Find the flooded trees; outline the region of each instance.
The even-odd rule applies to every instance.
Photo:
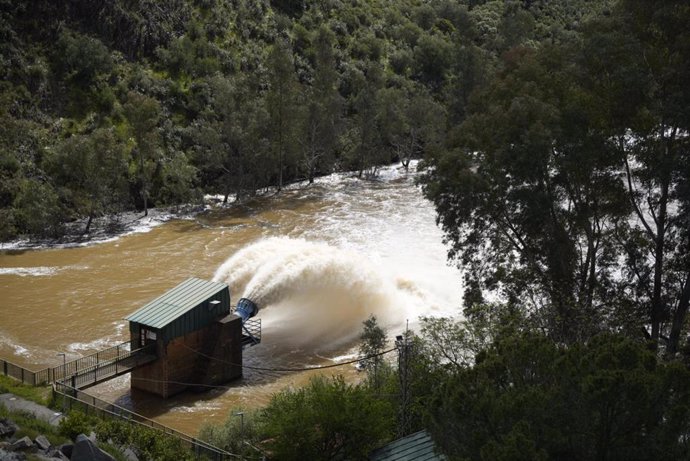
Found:
[[[46,169],[59,186],[59,192],[77,218],[87,218],[83,233],[88,234],[94,217],[119,211],[127,206],[128,194],[128,156],[124,144],[112,130],[102,128],[86,134],[76,134],[58,144],[46,160]]]

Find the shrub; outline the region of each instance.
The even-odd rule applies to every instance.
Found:
[[[98,421],[95,417],[87,415],[78,410],[73,410],[68,413],[66,417],[61,420],[59,424],[59,432],[63,435],[73,440],[80,434],[89,434],[96,425]]]

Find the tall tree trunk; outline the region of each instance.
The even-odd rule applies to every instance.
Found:
[[[141,186],[141,191],[142,197],[144,204],[144,212],[145,210],[144,217],[148,216],[148,199],[147,195],[148,195],[147,187],[146,174],[144,170],[144,157],[142,152],[140,148],[136,148],[139,155],[140,170]]]
[[[662,320],[663,307],[662,290],[664,264],[665,242],[669,185],[669,179],[667,174],[664,174],[662,181],[658,215],[656,221],[656,237],[654,243],[654,256],[655,260],[654,269],[653,295],[651,309],[651,338],[654,343],[658,342],[660,335],[660,328]],[[665,156],[668,158],[668,148]]]
[[[690,272],[687,272],[684,287],[679,300],[677,308],[674,314],[669,338],[668,349],[668,355],[672,357],[678,350],[680,336],[687,314],[690,303]]]
[[[88,218],[86,226],[83,232],[83,234],[88,234],[90,230],[90,227],[92,223],[93,218],[93,214],[91,213],[90,213]]]
[[[278,191],[281,191],[283,187],[283,176],[284,162],[283,139],[283,125],[284,121],[283,106],[283,92],[281,87],[279,99],[280,102],[279,105],[279,145],[279,178]]]

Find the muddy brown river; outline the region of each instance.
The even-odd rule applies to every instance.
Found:
[[[377,181],[364,181],[341,175],[327,177],[308,187],[294,187],[279,194],[223,209],[210,210],[190,219],[173,221],[104,243],[72,248],[0,251],[0,357],[34,370],[62,363],[58,353],[64,352],[70,360],[129,339],[124,316],[191,276],[228,282],[233,304],[244,294],[258,301],[263,327],[262,344],[245,350],[244,363],[265,367],[310,367],[337,363],[353,357],[361,324],[369,314],[376,314],[392,338],[404,329],[408,320],[412,329],[420,315],[456,315],[460,313],[461,274],[446,264],[446,251],[432,205],[423,198],[412,176],[395,167],[385,168]],[[233,409],[263,406],[277,390],[305,383],[314,372],[286,373],[245,370],[243,379],[200,393],[188,392],[167,400],[129,390],[129,377],[123,376],[90,389],[90,393],[125,406],[185,433],[196,434],[203,422],[222,422]],[[351,364],[328,370],[357,381],[358,373]]]

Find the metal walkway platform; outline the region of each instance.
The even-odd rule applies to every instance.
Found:
[[[117,346],[68,363],[63,366],[63,370],[57,371],[62,367],[55,367],[56,375],[61,375],[55,378],[55,382],[63,382],[73,388],[81,390],[101,383],[130,372],[136,368],[156,360],[154,344],[133,351],[129,351],[129,342]]]

